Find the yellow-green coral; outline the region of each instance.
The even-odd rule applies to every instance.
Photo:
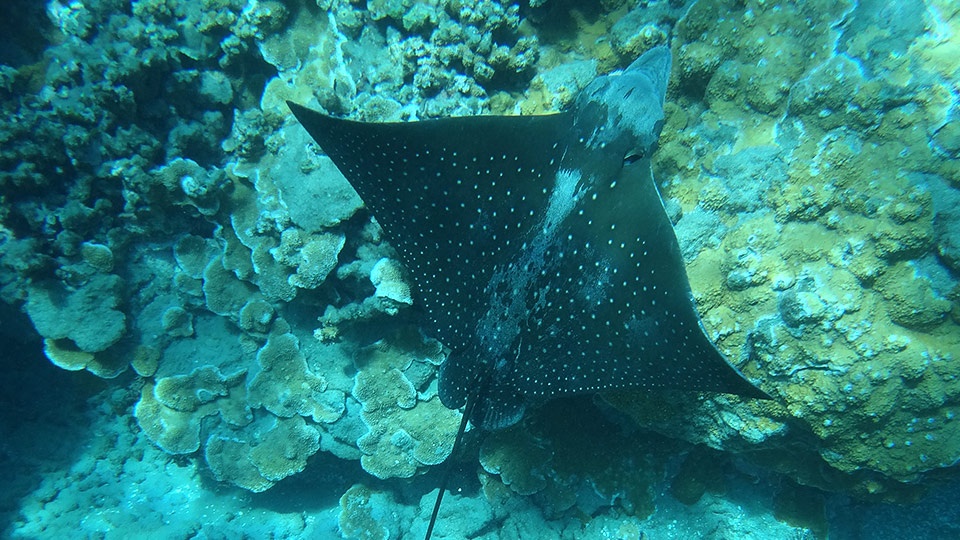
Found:
[[[212,258],[213,260],[217,252],[217,246],[212,240],[193,235],[184,235],[175,242],[173,248],[174,256],[179,268],[193,278],[201,278],[205,268]]]
[[[85,262],[97,270],[104,273],[108,273],[112,271],[114,266],[114,257],[111,249],[106,245],[89,242],[84,242],[81,246],[80,250],[81,256]]]
[[[706,329],[727,356],[777,398],[779,403],[741,402],[721,395],[694,404],[663,398],[655,406],[640,397],[616,402],[644,425],[723,449],[765,448],[795,434],[812,435],[816,444],[797,446],[781,460],[756,459],[812,485],[870,495],[896,493],[905,482],[960,459],[955,445],[940,443],[956,439],[951,415],[960,407],[960,387],[945,370],[960,351],[955,295],[930,252],[940,248],[935,213],[938,194],[957,178],[956,160],[943,159],[947,146],[931,140],[949,109],[952,71],[945,77],[942,51],[957,48],[954,40],[903,37],[904,53],[858,58],[881,30],[875,27],[835,40],[845,29],[831,25],[849,6],[819,2],[787,6],[721,1],[697,2],[677,26],[675,81],[668,96],[667,119],[654,167],[659,177],[670,179],[663,193],[684,211],[712,212],[723,228],[717,249],[702,249],[687,269]],[[718,166],[726,156],[775,144],[786,167],[784,177],[763,189],[759,212],[745,213],[733,209],[739,181],[764,182],[776,171],[760,171],[753,180],[725,176]],[[795,31],[797,17],[832,30],[818,33]],[[922,91],[916,85],[918,69],[931,81]],[[849,55],[833,55],[836,44],[849,48]],[[704,99],[710,109],[683,106]],[[925,46],[939,49],[939,65]],[[958,11],[952,10],[949,24],[956,26]]]
[[[876,284],[876,288],[887,301],[884,305],[891,320],[897,324],[909,328],[921,330],[928,330],[944,322],[951,309],[951,302],[938,296],[933,290],[929,279],[917,274],[917,270],[908,263],[898,263],[885,272]]]
[[[205,459],[216,480],[232,483],[237,486],[255,493],[263,492],[273,486],[274,482],[264,477],[250,459],[250,446],[234,437],[223,436],[214,434],[206,442],[204,448]]]
[[[135,348],[133,352],[133,359],[129,362],[135,372],[142,377],[152,377],[158,369],[160,357],[160,351],[153,347],[141,345]]]
[[[629,515],[645,516],[652,512],[653,488],[662,478],[664,461],[677,452],[684,444],[651,433],[621,430],[585,399],[554,402],[550,407],[533,412],[523,424],[487,435],[480,450],[480,460],[486,475],[496,475],[497,481],[483,474],[487,497],[501,498],[502,494],[495,486],[499,484],[506,485],[514,493],[527,494],[536,493],[545,511],[552,515],[558,515],[578,505],[586,512],[599,499],[618,508]],[[584,482],[592,486],[592,496],[584,497],[581,488]]]
[[[342,234],[322,233],[307,236],[300,244],[295,247],[294,253],[288,254],[280,260],[289,266],[296,268],[296,272],[288,277],[290,284],[300,288],[311,289],[316,288],[326,280],[327,276],[337,265],[339,254],[345,243],[345,238]]]
[[[259,44],[266,60],[278,68],[281,74],[267,82],[261,101],[261,108],[267,117],[277,121],[287,117],[286,99],[304,103],[316,98],[323,107],[329,110],[340,110],[343,88],[354,87],[352,75],[344,68],[341,36],[337,29],[335,19],[316,15],[310,10],[303,9],[297,11],[287,31],[271,36]],[[338,89],[335,81],[345,81]],[[291,69],[300,66],[297,70]]]
[[[180,307],[174,306],[164,311],[161,318],[161,324],[168,335],[172,337],[187,337],[194,334],[192,314]]]
[[[63,369],[70,371],[78,371],[84,369],[93,362],[95,357],[93,353],[80,350],[69,340],[56,340],[48,338],[44,340],[44,355],[55,365]]]
[[[359,448],[364,454],[360,461],[365,470],[380,478],[411,477],[425,465],[435,465],[442,462],[451,451],[460,414],[443,406],[437,397],[424,401],[418,401],[413,387],[399,370],[394,369],[380,373],[372,373],[368,370],[359,372],[353,394],[363,405],[362,417],[369,431],[356,442]]]
[[[539,492],[547,486],[547,477],[548,465],[553,453],[545,441],[539,441],[525,430],[516,428],[492,433],[486,437],[480,451],[479,459],[482,466],[486,472],[500,476],[500,480],[518,494],[529,495]]]
[[[102,378],[111,378],[115,377],[124,371],[126,367],[122,357],[105,352],[97,353],[91,353],[81,350],[69,339],[62,339],[56,340],[47,338],[43,340],[44,346],[44,355],[56,366],[71,371],[86,370]]]
[[[387,298],[402,304],[413,304],[410,286],[406,281],[401,266],[397,262],[387,258],[382,258],[372,267],[370,275],[370,279],[376,289],[375,296]]]
[[[217,413],[215,404],[209,404],[199,409],[185,412],[170,408],[157,400],[154,392],[155,386],[151,384],[145,384],[142,390],[140,399],[134,409],[134,414],[140,427],[155,444],[168,453],[177,454],[193,453],[200,448],[200,422],[204,417]]]
[[[277,481],[300,472],[305,468],[307,459],[319,450],[319,432],[300,417],[296,416],[288,419],[272,417],[263,421],[266,425],[259,429],[249,429],[240,437],[215,434],[208,439],[205,446],[205,458],[216,478],[254,492],[261,492],[273,486]]]
[[[240,309],[255,295],[255,289],[247,283],[238,279],[236,275],[224,268],[223,259],[217,258],[210,261],[203,272],[203,291],[207,307],[211,311],[217,314],[234,318],[238,317]]]
[[[231,376],[224,377],[217,368],[210,366],[204,366],[196,369],[189,374],[166,377],[158,380],[153,390],[157,401],[172,409],[186,412],[195,411],[202,405],[228,395],[230,388],[238,385],[245,376],[245,371],[241,371]]]
[[[69,287],[63,283],[54,281],[34,283],[26,289],[28,293],[25,308],[39,334],[44,338],[60,340],[67,337],[81,350],[93,353],[103,351],[118,341],[126,332],[126,315],[117,308],[121,305],[123,284],[117,275],[95,274],[80,287]],[[92,320],[97,320],[95,325],[87,323]]]
[[[302,417],[296,416],[290,418],[281,418],[276,421],[276,426],[261,436],[250,452],[250,460],[264,478],[275,482],[293,474],[299,473],[305,468],[307,459],[319,450],[319,433],[316,428],[306,423]]]
[[[275,317],[275,311],[272,305],[264,300],[260,299],[252,299],[242,306],[239,312],[239,317],[238,324],[242,330],[256,334],[266,334],[270,329]]]
[[[257,356],[261,369],[249,384],[250,403],[255,407],[262,406],[277,416],[288,418],[298,415],[312,417],[314,421],[330,423],[339,418],[344,412],[342,396],[336,389],[330,391],[335,397],[323,396],[328,387],[325,379],[309,370],[296,338],[290,333],[271,335]]]
[[[380,478],[411,477],[426,466],[439,464],[450,454],[460,418],[459,412],[446,408],[436,396],[428,399],[419,399],[417,389],[406,374],[419,373],[410,367],[423,363],[399,344],[382,343],[362,353],[363,357],[357,361],[359,369],[352,394],[362,405],[361,417],[368,430],[356,443],[363,454],[361,463],[365,470]]]
[[[167,452],[174,454],[192,453],[199,449],[201,436],[201,424],[204,418],[218,414],[229,425],[242,426],[253,420],[246,404],[246,394],[244,386],[245,372],[239,372],[230,376],[224,376],[214,366],[195,369],[191,374],[160,379],[157,383],[148,383],[143,386],[140,399],[134,409],[134,414],[141,428],[155,444]]]

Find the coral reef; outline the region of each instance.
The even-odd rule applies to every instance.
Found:
[[[275,419],[255,431],[251,440],[246,441],[214,435],[206,444],[205,455],[212,472],[219,481],[227,481],[254,492],[264,491],[280,480],[304,470],[307,459],[319,450],[319,433],[317,429],[309,425],[299,416]]]
[[[408,352],[403,346],[404,341],[417,338],[409,337],[379,344],[362,351],[355,361],[358,370],[352,395],[362,405],[361,417],[368,431],[356,441],[363,455],[360,463],[366,471],[379,478],[408,478],[430,465],[436,465],[444,461],[452,450],[455,435],[460,422],[460,414],[443,406],[433,390],[428,388],[436,366],[441,359],[437,349],[429,350],[426,343]]]
[[[381,524],[377,518],[384,515],[377,509],[393,506],[395,501],[390,500],[384,501],[379,499],[390,499],[391,495],[387,493],[379,493],[361,484],[356,484],[346,491],[340,499],[341,510],[338,519],[338,523],[344,538],[362,540],[385,540],[391,537],[391,530],[399,529],[399,524],[394,521],[387,524]]]
[[[201,423],[207,416],[218,415],[225,421],[240,426],[250,423],[252,417],[244,402],[245,394],[242,383],[246,374],[242,371],[232,376],[224,376],[215,367],[201,367],[186,375],[177,375],[159,379],[155,384],[144,384],[141,398],[133,411],[140,427],[162,449],[172,454],[185,454],[197,451],[200,447]]]
[[[38,332],[47,339],[68,339],[83,351],[92,353],[105,350],[119,340],[126,330],[126,315],[117,308],[121,300],[122,281],[118,276],[98,274],[92,277],[80,287],[71,289],[61,282],[39,282],[28,288],[25,309]],[[96,326],[90,323],[95,318]]]
[[[363,11],[347,0],[324,0],[318,3],[322,11],[301,8],[291,15],[293,22],[285,30],[258,43],[264,59],[276,68],[278,75],[267,83],[261,104],[266,115],[278,118],[286,115],[282,100],[291,99],[337,113],[352,113],[360,119],[381,120],[411,119],[461,114],[473,114],[489,110],[494,91],[521,86],[533,76],[540,55],[537,37],[523,30],[518,6],[498,1],[469,1],[409,2],[371,1]],[[386,31],[373,30],[378,26]]]
[[[327,389],[327,383],[323,378],[312,373],[307,367],[305,359],[300,351],[296,338],[292,334],[272,335],[264,347],[258,353],[258,360],[261,370],[249,383],[248,389],[250,402],[253,407],[262,407],[279,417],[288,418],[299,415],[311,417],[315,422],[333,423],[344,413],[342,393],[331,399],[321,396]]]
[[[394,121],[479,113],[528,114],[562,109],[593,77],[623,66],[654,44],[671,43],[675,66],[654,171],[676,229],[706,331],[726,356],[776,399],[771,403],[669,392],[618,393],[551,404],[517,427],[483,439],[468,431],[462,464],[475,465],[480,486],[446,498],[439,530],[470,537],[497,529],[505,537],[641,536],[639,519],[656,520],[653,501],[664,476],[674,475],[673,496],[694,508],[720,508],[717,470],[703,472],[702,463],[736,464],[780,473],[799,485],[875,499],[907,501],[960,461],[960,387],[954,366],[960,354],[960,136],[955,83],[960,77],[960,8],[944,0],[871,9],[872,3],[735,1],[559,3],[487,0],[278,2],[266,1],[87,0],[49,3],[40,43],[0,69],[0,299],[23,310],[41,338],[42,351],[54,366],[93,373],[130,398],[102,414],[131,421],[116,445],[138,446],[139,460],[113,465],[115,478],[139,478],[150,460],[204,492],[200,474],[257,494],[312,468],[355,470],[340,490],[339,531],[347,538],[385,538],[424,528],[433,498],[425,473],[449,456],[461,414],[440,405],[435,381],[443,347],[409,326],[416,298],[396,257],[347,181],[287,113],[286,99],[361,120]],[[40,536],[50,511],[69,515],[69,478],[41,487],[20,536]],[[98,535],[123,519],[103,514],[84,520],[84,533]],[[97,464],[78,463],[79,490],[90,487]],[[292,523],[289,535],[316,533],[311,524]],[[161,515],[144,511],[144,521],[164,530]],[[135,500],[133,493],[111,493],[108,500]]]
[[[833,34],[794,30],[789,17],[810,16],[810,27],[828,26],[847,12],[842,4],[769,8],[758,2],[738,9],[725,2],[699,2],[678,24],[677,86],[680,103],[704,98],[706,108],[671,109],[656,167],[667,181],[666,193],[684,209],[677,229],[686,244],[690,277],[707,328],[724,352],[777,398],[778,404],[742,403],[722,397],[691,404],[675,396],[657,396],[657,410],[645,405],[649,399],[612,400],[644,425],[676,435],[679,417],[686,439],[726,450],[775,448],[810,435],[816,442],[773,466],[807,484],[829,489],[896,498],[901,486],[960,459],[947,441],[955,438],[952,414],[958,392],[947,367],[960,351],[955,317],[957,281],[929,257],[937,240],[933,224],[950,218],[936,211],[930,194],[948,192],[957,175],[955,164],[941,159],[930,141],[951,104],[943,98],[945,79],[920,92],[916,78],[885,75],[906,72],[906,59],[871,57],[869,69],[857,61],[876,26],[856,38],[835,29],[849,49],[833,55]],[[902,54],[916,55],[937,38],[916,34],[903,36]],[[688,217],[705,213],[715,217],[684,224]],[[745,169],[723,164],[743,156]],[[714,234],[710,242],[695,241],[700,234]]]

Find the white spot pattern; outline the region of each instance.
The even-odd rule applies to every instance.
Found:
[[[477,412],[482,427],[502,427],[518,420],[526,406],[558,394],[630,387],[664,386],[749,392],[752,388],[719,354],[704,334],[691,297],[676,241],[646,161],[598,173],[582,167],[597,150],[564,143],[563,135],[571,131],[571,113],[540,117],[485,117],[399,124],[365,124],[320,116],[303,123],[365,200],[409,270],[428,318],[426,329],[454,351],[441,369],[441,396],[447,406],[459,406],[476,387],[479,374],[491,372]]]

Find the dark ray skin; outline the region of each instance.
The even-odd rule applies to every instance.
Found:
[[[452,351],[440,368],[439,391],[442,402],[453,409],[465,406],[468,421],[485,430],[500,429],[517,423],[528,409],[556,396],[616,389],[666,387],[733,394],[767,400],[769,396],[744,378],[722,355],[706,335],[694,303],[677,240],[652,175],[650,161],[663,124],[663,104],[671,62],[669,49],[657,46],[620,73],[599,77],[580,93],[569,111],[543,116],[479,116],[401,123],[364,123],[336,118],[287,102],[297,119],[356,189],[409,270],[424,317],[423,331],[441,340]]]

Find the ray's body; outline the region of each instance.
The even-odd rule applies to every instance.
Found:
[[[666,387],[731,393],[756,398],[769,397],[748,381],[720,354],[705,333],[696,310],[675,235],[652,176],[650,159],[663,125],[663,104],[671,62],[669,49],[660,46],[644,54],[621,73],[599,77],[581,92],[569,111],[543,116],[479,116],[404,123],[364,123],[334,118],[291,103],[293,113],[359,193],[408,268],[425,315],[424,330],[452,350],[440,369],[439,392],[444,405],[456,409],[470,403],[466,413],[472,423],[488,431],[518,423],[528,408],[560,395],[621,388]]]

